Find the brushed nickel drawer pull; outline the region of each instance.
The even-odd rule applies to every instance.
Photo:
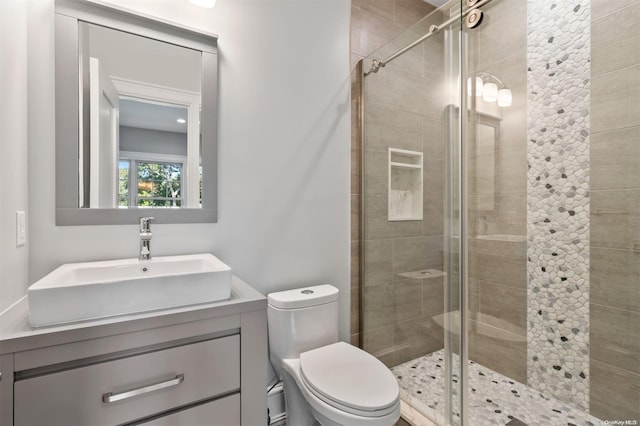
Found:
[[[115,394],[111,392],[105,393],[101,396],[104,403],[111,403],[142,395],[147,393],[174,386],[176,386],[184,382],[184,374],[178,374],[172,379],[155,384],[124,392]]]

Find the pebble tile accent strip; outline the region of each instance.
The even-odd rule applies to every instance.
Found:
[[[590,107],[590,0],[528,0],[527,48],[528,62],[528,129],[527,154],[528,164],[527,187],[528,281],[527,380],[530,387],[587,411],[589,400],[589,155]]]
[[[475,426],[488,426],[507,425],[515,419],[533,426],[551,425],[556,426],[596,426],[605,425],[602,421],[581,410],[564,403],[550,396],[500,374],[470,360],[468,371],[470,388],[469,393],[470,417],[469,424]],[[391,368],[401,388],[401,398],[438,424],[443,424],[445,382],[444,349]]]

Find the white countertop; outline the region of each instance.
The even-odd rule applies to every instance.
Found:
[[[120,334],[135,331],[195,321],[222,316],[266,309],[267,304],[266,297],[238,278],[233,276],[232,281],[231,296],[229,300],[212,303],[127,315],[39,328],[33,328],[29,325],[27,296],[25,296],[0,315],[0,355],[10,353]]]

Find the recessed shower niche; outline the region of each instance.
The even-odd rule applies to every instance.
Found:
[[[388,148],[388,221],[401,221],[422,220],[423,216],[423,153],[419,152],[393,148]]]

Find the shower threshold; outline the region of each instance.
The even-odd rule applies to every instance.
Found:
[[[529,426],[552,425],[599,426],[604,425],[603,421],[580,410],[513,380],[470,360],[469,367],[470,426],[488,426],[524,424]],[[391,368],[399,383],[402,399],[414,409],[439,425],[444,424],[443,417],[445,403],[444,398],[445,387],[444,382],[444,349],[435,352]]]

